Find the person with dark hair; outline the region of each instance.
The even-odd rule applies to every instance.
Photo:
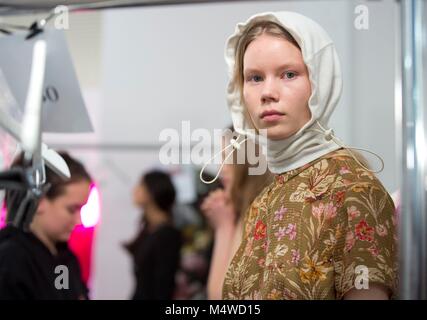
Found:
[[[140,183],[134,188],[134,204],[143,210],[141,230],[135,239],[124,246],[129,251],[133,258],[136,283],[135,290],[132,299],[137,300],[169,300],[173,298],[175,287],[175,275],[179,266],[180,258],[180,252],[182,241],[180,232],[173,226],[172,209],[175,201],[176,193],[174,186],[169,175],[160,171],[152,171],[147,173],[141,178]]]
[[[80,269],[77,259],[68,247],[67,242],[75,226],[80,223],[80,210],[87,203],[92,179],[82,164],[64,152],[58,152],[69,167],[71,176],[69,180],[64,180],[46,166],[45,170],[47,190],[42,196],[36,205],[35,213],[27,226],[17,228],[13,222],[16,216],[19,205],[26,195],[22,191],[8,190],[5,197],[5,203],[7,210],[7,226],[0,231],[0,299],[15,300],[75,300],[88,298],[88,291],[82,280]],[[23,167],[24,161],[22,153],[12,164],[12,168]]]

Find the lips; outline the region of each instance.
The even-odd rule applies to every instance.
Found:
[[[282,116],[285,114],[280,112],[279,112],[275,110],[268,110],[264,111],[261,115],[260,118],[263,119],[267,117],[274,116]]]

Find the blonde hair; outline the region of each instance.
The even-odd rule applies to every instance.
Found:
[[[273,174],[268,170],[266,158],[262,153],[260,146],[250,139],[242,141],[240,148],[237,151],[232,153],[229,159],[233,176],[230,191],[230,198],[236,214],[236,223],[245,213],[251,204],[264,188],[273,181]],[[229,140],[237,138],[232,125],[230,126],[223,132],[223,143],[229,144]],[[266,169],[263,173],[257,174],[250,174],[251,170],[260,166]],[[250,156],[255,156],[258,161],[253,161]]]
[[[231,198],[236,214],[236,221],[245,214],[247,210],[255,199],[267,185],[269,185],[273,180],[273,175],[266,167],[266,171],[262,174],[256,175],[250,175],[250,167],[255,167],[259,164],[250,164],[246,153],[244,163],[240,163],[237,161],[233,161],[233,180],[231,188]],[[255,153],[257,153],[259,157],[259,161],[266,161],[265,157],[262,154],[259,146],[250,140],[246,140],[242,145],[242,149],[248,150],[248,145],[252,144],[255,148]]]

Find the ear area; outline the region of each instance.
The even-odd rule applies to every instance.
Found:
[[[50,206],[50,202],[47,198],[43,197],[39,202],[38,207],[36,213],[37,214],[42,214],[47,211],[49,204]]]

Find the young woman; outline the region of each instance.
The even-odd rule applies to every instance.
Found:
[[[326,125],[341,95],[342,79],[339,62],[333,43],[325,31],[315,22],[300,14],[289,12],[269,12],[252,16],[247,22],[238,24],[233,35],[228,39],[225,53],[231,79],[228,86],[227,97],[235,129],[241,135],[252,138],[257,137],[265,148],[269,169],[276,175],[273,183],[256,198],[245,217],[243,240],[228,269],[223,289],[223,299],[385,299],[391,298],[396,286],[396,259],[394,206],[392,200],[380,182],[357,155],[338,140]]]
[[[20,203],[21,196],[14,191],[7,191],[5,200],[8,212],[7,217],[8,225],[0,231],[0,299],[22,299],[26,300],[45,299],[49,300],[88,299],[87,290],[82,280],[79,265],[77,259],[67,246],[67,242],[75,226],[80,223],[80,210],[86,203],[90,192],[91,178],[82,164],[65,153],[60,151],[60,154],[70,168],[71,178],[65,182],[46,166],[46,181],[50,186],[48,190],[39,203],[34,216],[29,226],[29,230],[25,231],[12,226],[16,213],[16,205]],[[14,162],[13,166],[22,166],[23,160],[22,155]]]
[[[136,283],[133,299],[138,300],[146,299],[151,300],[158,300],[156,299],[168,300],[173,298],[175,287],[175,275],[179,266],[181,245],[182,239],[179,231],[173,226],[172,209],[175,200],[176,192],[169,175],[163,172],[157,171],[152,171],[145,174],[141,179],[140,183],[134,189],[134,204],[143,210],[142,228],[136,238],[130,243],[125,246],[133,257]]]

